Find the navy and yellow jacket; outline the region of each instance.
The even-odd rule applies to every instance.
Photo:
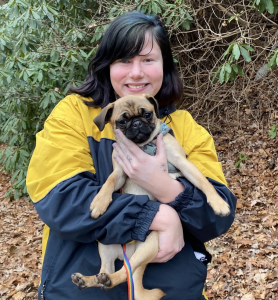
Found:
[[[126,282],[108,291],[103,291],[98,288],[79,289],[71,282],[71,273],[78,272],[87,275],[97,274],[100,269],[100,258],[98,252],[97,240],[105,244],[123,244],[135,240],[144,241],[149,232],[149,227],[161,203],[148,200],[148,196],[114,193],[112,202],[105,214],[94,221],[90,216],[90,204],[112,171],[112,145],[115,141],[109,123],[101,133],[93,122],[94,117],[102,110],[86,106],[82,100],[90,101],[90,99],[75,95],[71,95],[59,102],[46,121],[43,130],[36,135],[36,146],[28,169],[27,180],[28,192],[40,217],[45,224],[42,243],[43,261],[39,299],[41,295],[47,300],[91,299],[106,300],[127,300],[127,288]],[[183,147],[189,158],[210,181],[221,196],[231,206],[231,214],[227,217],[216,216],[207,202],[204,194],[185,179],[178,179],[185,185],[185,190],[170,204],[179,214],[184,230],[185,247],[175,257],[166,263],[154,263],[147,266],[143,280],[144,288],[160,288],[166,293],[165,300],[198,300],[205,299],[203,291],[206,274],[206,263],[210,261],[210,256],[203,243],[219,236],[229,229],[234,219],[236,199],[227,187],[220,163],[218,162],[213,140],[206,130],[195,122],[189,113],[185,111],[173,110],[171,114],[172,120],[168,126],[172,128],[177,139]],[[194,253],[199,252],[205,254],[207,260],[203,262],[197,259]],[[122,268],[122,262],[116,260],[116,270]]]

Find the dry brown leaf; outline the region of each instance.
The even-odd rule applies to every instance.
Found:
[[[240,299],[243,300],[255,300],[254,296],[251,294],[247,294],[245,295]]]
[[[24,300],[26,296],[27,295],[23,292],[19,292],[15,294],[12,296],[12,299],[14,300]]]
[[[5,285],[0,285],[0,296],[1,296],[5,294],[9,291],[9,286]]]

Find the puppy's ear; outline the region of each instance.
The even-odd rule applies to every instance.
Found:
[[[93,119],[93,121],[99,129],[101,131],[103,131],[104,128],[106,123],[108,123],[112,115],[114,107],[114,103],[110,103],[104,108],[102,110],[98,116]]]
[[[157,100],[152,96],[148,94],[144,94],[144,95],[149,102],[154,106],[155,112],[157,117],[159,117],[159,106]]]

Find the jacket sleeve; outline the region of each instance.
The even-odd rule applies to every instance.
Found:
[[[198,129],[195,132],[195,138],[192,136],[190,137],[191,147],[187,149],[188,159],[196,165],[199,169],[208,179],[221,197],[225,201],[229,204],[231,212],[228,216],[224,217],[217,216],[207,202],[206,195],[184,178],[177,179],[182,182],[185,187],[184,191],[172,202],[169,205],[176,209],[182,222],[184,230],[190,233],[202,242],[206,242],[221,235],[229,229],[235,217],[236,202],[236,198],[226,185],[226,181],[223,174],[221,164],[218,160],[213,140],[209,133],[198,125]],[[192,135],[194,134],[194,130],[192,130]]]
[[[207,202],[205,194],[193,185],[185,178],[179,178],[178,180],[182,182],[186,189],[172,202],[169,205],[176,209],[179,215],[183,225],[183,228],[195,237],[202,242],[206,242],[219,236],[228,231],[235,217],[236,199],[232,192],[223,184],[211,179],[207,178],[222,198],[229,204],[231,212],[228,216],[224,217],[217,216]]]
[[[114,243],[121,244],[129,242],[134,239],[144,241],[147,235],[153,219],[159,207],[159,203],[151,201],[144,195],[138,196],[126,194],[114,193],[112,202],[105,214],[94,220],[90,216],[90,205],[94,197],[98,192],[103,183],[96,174],[88,143],[87,134],[81,125],[79,112],[69,107],[67,103],[62,103],[47,120],[43,130],[36,135],[36,146],[30,162],[26,179],[28,192],[40,217],[45,224],[62,239],[88,243],[97,239],[103,243],[110,244]]]

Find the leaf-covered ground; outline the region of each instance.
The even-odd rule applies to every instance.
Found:
[[[207,244],[208,249],[214,257],[208,269],[206,288],[209,299],[243,300],[264,299],[278,299],[278,176],[278,156],[277,149],[278,137],[273,139],[268,135],[272,123],[278,123],[278,107],[272,107],[271,113],[267,111],[266,118],[254,118],[252,107],[247,106],[227,122],[223,123],[225,127],[224,133],[214,135],[216,147],[229,187],[238,196],[238,202],[235,220],[230,230],[225,234]],[[41,264],[41,239],[43,224],[39,219],[31,203],[24,198],[14,201],[8,199],[3,196],[10,185],[9,179],[4,173],[0,173],[0,294],[1,300],[10,299],[18,300],[29,299],[37,299],[36,293],[40,278]],[[234,168],[240,152],[243,158],[247,154],[247,160],[242,163],[240,168]],[[222,126],[220,119],[218,126]]]

